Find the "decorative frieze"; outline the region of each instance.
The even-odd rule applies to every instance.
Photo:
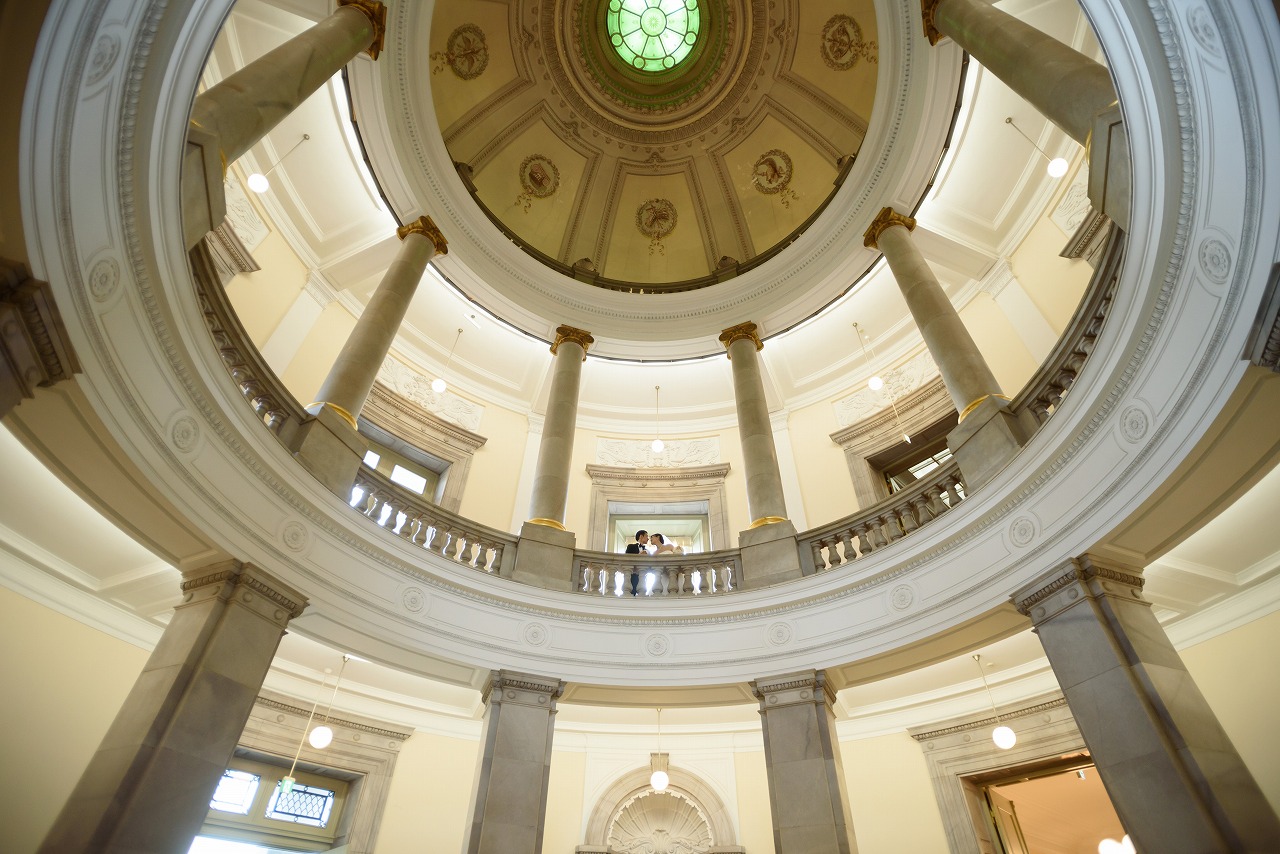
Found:
[[[650,440],[613,439],[597,437],[595,463],[605,466],[628,468],[684,468],[717,464],[721,462],[720,442],[718,437],[708,437],[684,440],[680,439],[664,440],[664,451],[654,453]]]
[[[843,428],[861,422],[877,413],[889,411],[889,400],[898,401],[899,411],[904,412],[904,398],[939,375],[939,369],[930,354],[926,349],[902,365],[880,374],[886,386],[878,392],[865,387],[832,403],[837,423]]]
[[[458,425],[470,431],[475,431],[479,429],[485,407],[449,392],[438,393],[431,389],[431,379],[417,372],[390,356],[383,363],[376,380],[398,395],[413,402],[434,415]]]

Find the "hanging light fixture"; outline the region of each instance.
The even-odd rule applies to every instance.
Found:
[[[1042,155],[1047,162],[1046,172],[1049,176],[1056,179],[1064,176],[1069,169],[1069,162],[1065,159],[1060,157],[1052,158],[1042,149],[1024,132],[1016,125],[1011,117],[1006,117],[1005,123],[1010,125]]]
[[[325,674],[322,678],[320,691],[317,695],[307,720],[288,774],[281,779],[280,783],[283,793],[287,794],[291,792],[296,781],[293,775],[302,749],[307,740],[307,734],[314,718],[319,701],[324,689],[330,669],[326,667]]]
[[[865,359],[869,365],[874,365],[875,355],[873,344],[868,350],[868,343],[857,321],[852,323],[861,345]],[[904,428],[898,411],[896,407],[896,395],[890,389],[889,402],[897,425],[903,439],[907,444],[911,443],[911,438]],[[873,375],[868,381],[868,387],[873,391],[881,391],[884,387],[886,382],[878,375]]]
[[[992,694],[983,672],[979,653],[972,656],[979,668],[980,677],[985,688],[995,716],[997,725],[992,732],[992,739],[996,746],[1003,750],[1011,749],[1016,743],[1016,734],[1013,729],[1001,723],[999,714]]]
[[[248,176],[247,183],[250,190],[260,194],[264,193],[271,187],[267,176],[273,171],[295,150],[304,142],[310,139],[309,134],[303,134],[301,139],[263,173],[254,172]]]
[[[446,364],[441,376],[433,379],[430,385],[432,390],[437,394],[443,394],[447,388],[447,384],[443,376],[443,374],[448,372],[459,338],[463,332],[463,328],[458,328],[456,332],[455,339],[451,347]]]
[[[351,656],[344,654],[342,665],[339,670],[338,676],[328,705],[323,723],[311,730],[307,740],[314,749],[323,749],[329,746],[332,742],[334,735],[332,728],[328,726],[329,716],[331,712],[333,703],[337,693],[345,667]]]
[[[658,752],[651,753],[651,768],[650,785],[657,792],[662,793],[668,788],[670,781],[667,771],[668,765],[668,754],[661,752],[661,707],[657,711],[658,724],[657,728]]]
[[[659,393],[660,387],[655,384],[655,437],[651,445],[652,452],[656,454],[662,453],[665,447],[665,443],[660,438],[659,403]]]

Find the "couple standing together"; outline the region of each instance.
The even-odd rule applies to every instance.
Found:
[[[656,532],[652,536],[652,541],[655,548],[652,552],[649,548],[650,536],[644,529],[637,531],[635,536],[636,542],[626,546],[625,553],[630,554],[650,554],[654,555],[671,554],[683,554],[682,548],[666,541],[662,534]]]

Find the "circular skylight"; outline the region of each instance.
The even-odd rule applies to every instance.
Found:
[[[689,55],[697,40],[701,21],[698,0],[609,0],[606,21],[607,32],[610,44],[625,63],[638,70],[648,72],[662,72],[672,69]]]

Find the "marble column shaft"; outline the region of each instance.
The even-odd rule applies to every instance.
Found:
[[[447,253],[446,242],[430,218],[425,216],[397,230],[402,242],[397,254],[365,308],[316,396],[316,402],[335,409],[353,428],[393,342],[428,264],[435,255]]]
[[[548,405],[544,421],[530,503],[530,521],[563,530],[575,433],[582,367],[588,347],[594,340],[587,332],[567,326],[557,328],[557,337],[551,349],[554,356]]]
[[[787,516],[783,487],[757,352],[763,348],[754,323],[745,323],[723,331],[720,336],[731,362],[739,435],[743,453],[749,511],[753,527],[785,520]]]
[[[138,854],[169,854],[187,850],[206,817],[211,798],[240,737],[289,620],[298,616],[306,606],[306,598],[256,567],[229,561],[183,574],[183,598],[138,679],[40,848],[41,854],[99,852]]]
[[[563,692],[566,683],[556,679],[503,670],[494,673],[486,694],[485,728],[480,765],[473,790],[472,815],[466,854],[541,854],[544,829],[557,699]]]
[[[933,272],[915,244],[910,233],[915,227],[915,220],[896,213],[890,208],[883,208],[866,234],[866,244],[880,249],[891,269],[914,320],[939,371],[957,410],[963,414],[975,402],[990,396],[1002,396],[1000,387],[984,358]]]
[[[368,50],[373,54],[382,41],[386,9],[383,4],[365,1],[343,4],[325,19],[232,74],[196,98],[192,113],[192,123],[215,137],[222,154],[223,167],[235,161],[359,53]]]
[[[982,65],[1081,145],[1088,144],[1095,117],[1116,101],[1116,94],[1108,71],[1104,66],[983,0],[923,0],[926,32],[935,43],[943,36],[948,36],[968,52]]]
[[[1141,852],[1274,852],[1280,837],[1280,822],[1210,708],[1141,593],[1142,573],[1086,554],[1046,574],[1015,594],[1012,602],[1031,620],[1121,821]]]
[[[760,704],[776,854],[856,854],[857,849],[847,800],[833,710],[834,692],[826,682],[824,671],[806,671],[753,681],[750,685]]]

